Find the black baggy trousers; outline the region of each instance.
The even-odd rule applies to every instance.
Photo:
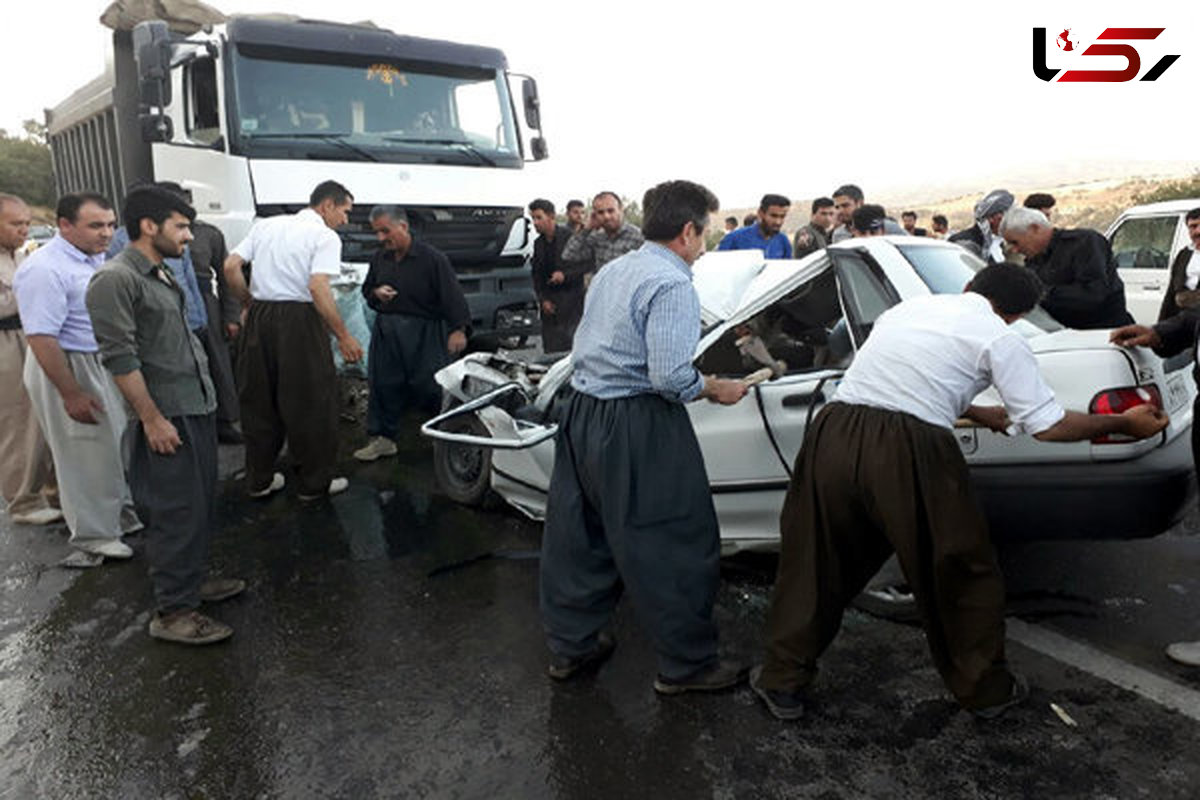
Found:
[[[624,586],[629,592],[638,617],[651,636],[659,657],[659,673],[668,678],[685,678],[717,661],[717,631],[711,616],[719,580],[719,533],[701,452],[684,406],[647,394],[604,401],[576,391],[567,399],[560,420],[540,561],[541,612],[550,650],[566,657],[582,656],[595,646],[597,634],[607,625]]]
[[[151,450],[141,422],[136,425],[130,468],[130,488],[138,514],[145,526],[146,555],[158,611],[163,614],[200,606],[199,590],[206,577],[213,522],[218,463],[215,416],[207,415],[171,417],[182,443],[172,455],[162,455]]]
[[[372,330],[368,358],[368,375],[369,387],[367,433],[372,436],[396,437],[401,416],[407,408],[435,414],[441,406],[442,392],[434,377],[435,373],[448,363],[446,322],[440,320],[397,314],[376,314]]]
[[[299,474],[299,493],[313,495],[327,492],[337,458],[337,380],[328,331],[312,302],[269,302],[256,300],[251,304],[242,333],[236,367],[242,427],[245,440],[246,486],[253,492],[269,486],[285,438]]]
[[[815,676],[817,659],[836,636],[846,606],[865,586],[894,550],[921,611],[925,634],[935,665],[952,694],[968,709],[1002,703],[1010,694],[1013,680],[1004,662],[1004,585],[984,518],[972,491],[967,466],[951,432],[907,414],[857,405],[831,403],[818,414],[798,456],[781,517],[781,550],[777,576],[767,620],[767,652],[760,683],[765,688],[793,691],[807,686]]]
[[[210,374],[217,396],[218,406],[216,414],[217,420],[223,423],[236,423],[239,419],[239,404],[229,347],[229,343],[225,340],[224,327],[220,321],[220,304],[217,298],[206,292],[204,296],[209,323],[202,335],[197,334],[207,354],[210,370]]]

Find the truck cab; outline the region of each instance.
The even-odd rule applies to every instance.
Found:
[[[343,288],[359,284],[378,245],[367,218],[372,206],[389,203],[406,208],[414,236],[446,253],[455,268],[471,309],[475,334],[519,337],[536,331],[537,313],[528,262],[532,249],[532,230],[524,214],[526,162],[546,158],[534,79],[510,75],[505,55],[497,49],[405,36],[368,25],[350,25],[272,16],[238,16],[185,37],[168,31],[165,22],[151,21],[114,35],[114,68],[106,86],[103,79],[46,114],[60,191],[104,190],[119,202],[132,179],[175,181],[189,189],[199,216],[221,228],[232,248],[259,218],[300,210],[317,183],[333,178],[347,186],[356,198],[349,224],[339,231],[343,242]],[[97,126],[91,117],[108,110],[110,118]],[[90,99],[91,114],[80,105]]]

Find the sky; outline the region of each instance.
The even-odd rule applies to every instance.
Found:
[[[613,0],[565,5],[466,0],[429,3],[381,3],[376,0],[213,0],[224,13],[282,12],[346,22],[370,19],[399,33],[494,46],[506,51],[511,69],[537,78],[550,159],[529,170],[537,191],[561,203],[608,187],[635,199],[657,181],[684,177],[707,184],[728,208],[754,206],[765,191],[812,198],[848,181],[860,184],[868,194],[911,191],[1081,162],[1192,159],[1200,166],[1191,101],[1200,75],[1200,23],[1180,2],[954,2],[690,3]],[[103,70],[109,32],[96,21],[108,2],[95,0],[5,3],[6,39],[0,58],[5,87],[0,97],[0,127],[15,130]],[[1045,83],[1031,69],[1031,28],[1047,27],[1049,67],[1120,69],[1123,58],[1079,54],[1108,26],[1166,28],[1155,41],[1138,43],[1143,73],[1165,53],[1182,56],[1157,82]],[[1072,54],[1061,51],[1053,40],[1066,27],[1080,46]]]

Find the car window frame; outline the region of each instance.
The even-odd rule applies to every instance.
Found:
[[[853,291],[854,277],[849,274],[851,265],[847,263],[851,258],[867,267],[871,280],[880,288],[888,304],[879,315],[898,304],[902,299],[883,268],[866,247],[853,247],[828,251],[832,260],[832,265],[838,286],[838,294],[844,317],[847,321],[852,346],[856,355],[866,341],[876,320],[867,322],[860,318],[861,309]]]

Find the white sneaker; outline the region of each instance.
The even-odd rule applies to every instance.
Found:
[[[299,494],[298,496],[301,501],[309,502],[317,500],[326,495],[330,496],[342,493],[348,488],[349,483],[347,478],[343,477],[336,477],[331,480],[326,494]]]
[[[373,436],[366,446],[354,451],[353,455],[355,459],[366,462],[377,460],[378,458],[396,455],[398,451],[394,441],[382,436]]]
[[[89,541],[73,544],[76,548],[88,553],[114,559],[127,559],[132,557],[133,553],[132,549],[119,539]]]
[[[283,474],[277,472],[273,474],[272,479],[269,485],[261,490],[253,491],[249,491],[248,494],[251,498],[264,498],[272,494],[281,490],[285,487],[286,480]]]
[[[22,514],[13,515],[11,520],[15,523],[29,525],[45,525],[57,522],[63,520],[63,514],[61,510],[53,508],[42,508]]]
[[[1180,642],[1169,645],[1166,649],[1166,655],[1173,660],[1182,664],[1195,667],[1200,667],[1200,641],[1193,642]]]

